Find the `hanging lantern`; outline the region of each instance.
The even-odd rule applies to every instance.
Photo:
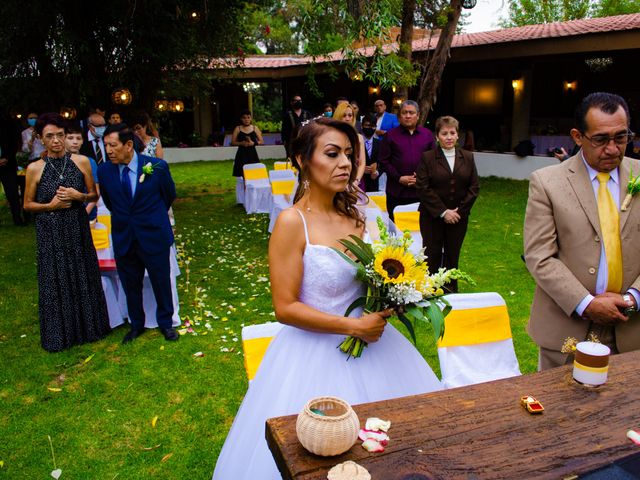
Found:
[[[164,99],[159,100],[155,101],[155,109],[161,112],[164,112],[169,110],[169,104],[168,100]]]
[[[60,115],[66,120],[72,120],[76,118],[77,113],[76,109],[71,107],[63,106],[60,110]]]
[[[475,7],[477,3],[477,0],[463,0],[462,3],[462,7],[466,9],[471,9]]]
[[[111,98],[113,103],[119,105],[129,105],[132,101],[132,95],[130,91],[126,88],[120,88],[113,91]]]
[[[177,101],[173,101],[169,102],[169,110],[173,112],[179,113],[184,112],[185,107],[183,102],[179,100],[175,100]]]

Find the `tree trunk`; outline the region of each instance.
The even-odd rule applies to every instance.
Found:
[[[399,42],[399,56],[411,62],[412,58],[412,46],[414,22],[414,17],[416,6],[416,0],[403,0],[401,32]],[[397,93],[398,96],[404,99],[408,99],[408,87],[404,86],[399,89]]]
[[[438,89],[440,85],[441,78],[449,56],[453,37],[455,34],[462,7],[462,0],[452,0],[447,15],[447,23],[442,29],[439,36],[437,45],[433,55],[426,55],[427,63],[420,81],[420,87],[418,97],[418,102],[420,109],[420,125],[424,124],[429,113],[435,103]]]

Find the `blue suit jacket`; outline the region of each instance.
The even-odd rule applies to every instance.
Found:
[[[152,254],[159,253],[173,245],[174,239],[167,211],[176,197],[175,185],[171,176],[168,165],[165,161],[138,154],[138,166],[137,179],[142,175],[142,167],[150,161],[154,167],[152,175],[145,175],[145,179],[142,183],[138,181],[133,199],[129,203],[122,189],[118,165],[110,162],[105,162],[99,165],[98,172],[101,194],[105,204],[111,212],[112,218],[112,235],[115,257],[120,257],[126,254],[129,250],[133,241],[137,240],[143,251]]]
[[[395,114],[384,112],[382,119],[382,121],[380,126],[380,130],[387,131],[400,125],[397,117]]]

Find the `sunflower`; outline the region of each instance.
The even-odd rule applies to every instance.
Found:
[[[416,262],[413,256],[402,248],[398,247],[386,247],[376,255],[374,262],[374,271],[382,277],[385,283],[399,283],[414,279],[416,275]]]

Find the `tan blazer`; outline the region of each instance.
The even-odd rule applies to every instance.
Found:
[[[595,295],[596,280],[601,250],[601,235],[596,198],[582,157],[579,153],[562,163],[535,171],[531,176],[524,228],[524,243],[526,264],[537,284],[532,305],[528,333],[539,346],[549,349],[559,351],[565,339],[570,336],[584,341],[588,332],[589,322],[577,316],[574,309],[588,293]],[[625,212],[620,212],[621,242],[623,261],[623,293],[631,287],[640,290],[640,194]],[[634,313],[628,322],[619,323],[615,326],[617,347],[620,352],[640,349],[640,315]],[[619,167],[620,189],[620,204],[624,199],[631,166],[635,175],[640,174],[640,162],[625,157]]]

